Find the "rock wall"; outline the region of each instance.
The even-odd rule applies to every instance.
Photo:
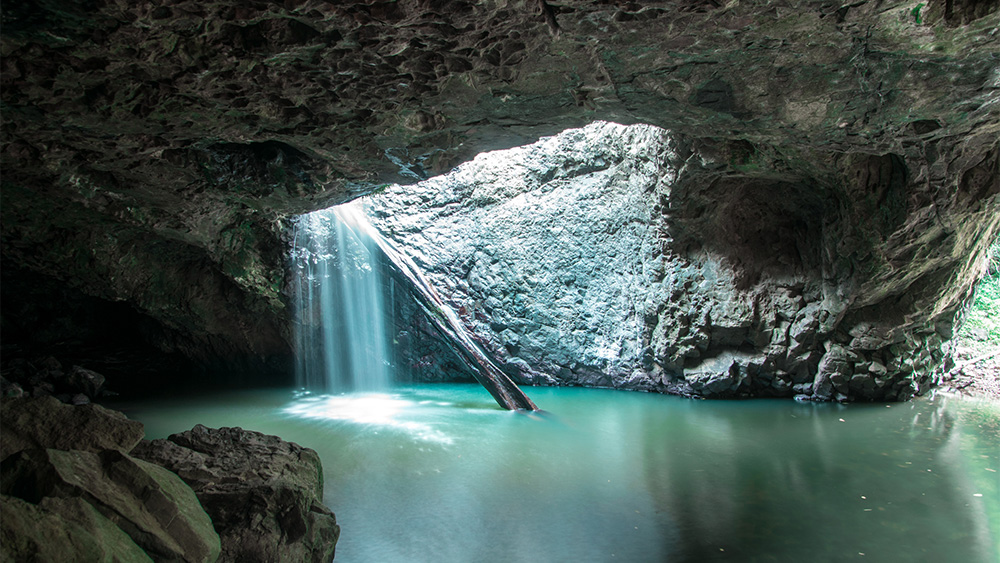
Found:
[[[963,293],[974,277],[977,242],[959,237],[941,264],[911,271],[908,263],[931,264],[919,248],[951,233],[950,220],[983,222],[990,205],[998,129],[1000,14],[994,1],[934,0],[921,8],[902,0],[856,2],[843,6],[805,0],[754,2],[452,1],[237,2],[233,1],[150,0],[137,2],[24,3],[4,8],[0,69],[2,190],[0,229],[3,269],[28,270],[112,304],[123,302],[160,328],[147,335],[149,344],[234,373],[290,371],[290,327],[284,270],[286,217],[344,201],[394,181],[414,182],[444,172],[484,150],[513,147],[600,119],[661,126],[690,141],[712,166],[733,165],[728,173],[714,167],[703,174],[724,185],[747,173],[765,192],[772,184],[759,172],[770,168],[786,179],[835,185],[853,173],[858,192],[830,189],[831,210],[843,218],[844,256],[880,269],[850,294],[873,305],[849,324],[911,325],[915,322],[877,309],[889,293],[908,299],[943,287],[933,276],[950,277]],[[878,191],[883,170],[907,169],[904,179]],[[894,203],[881,213],[878,197]],[[776,187],[775,200],[792,188]]]
[[[953,205],[929,222],[921,204],[922,187],[899,156],[834,159],[817,154],[806,166],[775,155],[759,155],[751,144],[696,141],[653,127],[599,123],[516,149],[482,155],[450,174],[411,186],[396,186],[371,199],[369,206],[377,227],[407,251],[505,369],[522,383],[584,385],[660,391],[712,397],[793,395],[818,400],[905,399],[928,390],[947,368],[946,342],[963,295],[955,279],[999,229],[1000,194],[995,173],[983,174],[984,208],[968,217]],[[419,378],[442,379],[455,365],[429,363],[427,350],[441,349],[413,335],[435,338],[412,308],[400,306],[403,360]],[[895,253],[918,244],[921,251],[900,271]],[[995,153],[975,166],[996,170]],[[946,220],[953,231],[939,235]]]

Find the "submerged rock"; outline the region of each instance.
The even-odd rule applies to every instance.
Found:
[[[192,488],[209,514],[222,542],[220,561],[235,562],[305,561],[326,563],[332,560],[340,531],[333,513],[322,504],[323,484],[321,462],[315,451],[271,436],[238,428],[212,429],[199,425],[189,431],[172,435],[167,439],[142,441],[131,454],[174,471]]]

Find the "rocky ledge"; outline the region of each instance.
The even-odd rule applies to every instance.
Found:
[[[0,522],[0,556],[7,561],[182,561],[186,562],[243,561],[331,561],[339,532],[334,515],[322,503],[322,470],[316,452],[273,437],[232,428],[214,430],[199,426],[168,441],[141,442],[142,424],[127,419],[123,414],[96,405],[68,406],[51,397],[6,399],[1,404],[3,457],[0,467],[0,501],[4,515]],[[199,448],[197,452],[175,444],[179,442]]]

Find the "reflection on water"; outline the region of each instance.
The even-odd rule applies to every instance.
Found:
[[[905,404],[877,405],[804,404],[777,400],[714,402],[615,391],[535,388],[531,395],[550,412],[539,416],[500,410],[480,388],[469,384],[402,388],[386,394],[294,397],[290,391],[249,392],[121,407],[146,424],[148,437],[161,437],[201,423],[211,426],[239,426],[278,435],[319,451],[324,465],[326,499],[343,528],[337,561],[429,561],[962,561],[995,563],[1000,556],[1000,405],[939,395]]]
[[[444,402],[420,401],[409,400],[398,394],[374,393],[362,393],[347,395],[325,395],[300,398],[285,408],[284,412],[292,417],[325,421],[341,421],[370,427],[376,431],[380,428],[401,431],[418,440],[433,441],[444,443],[451,443],[451,439],[437,430],[429,423],[413,420],[414,416],[419,416],[418,408],[428,405],[448,406]]]

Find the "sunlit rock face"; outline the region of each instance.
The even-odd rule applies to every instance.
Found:
[[[845,265],[835,272],[860,285],[848,290],[847,323],[872,346],[897,340],[883,333],[938,317],[953,307],[958,295],[933,296],[951,284],[963,293],[971,284],[994,202],[997,151],[1000,23],[996,2],[978,0],[857,2],[847,5],[801,0],[766,2],[667,1],[642,3],[505,1],[322,1],[256,2],[179,0],[166,2],[23,2],[4,6],[0,78],[3,206],[0,228],[4,264],[50,277],[88,296],[127,304],[159,325],[149,339],[161,348],[238,371],[272,373],[288,363],[291,338],[282,235],[289,216],[339,203],[393,181],[416,181],[448,171],[482,151],[516,146],[600,119],[662,126],[683,137],[706,165],[691,176],[704,178],[720,192],[749,191],[759,213],[786,197],[840,218],[837,246],[837,255],[862,269],[854,278]],[[685,211],[678,227],[700,228],[695,205]],[[765,235],[776,238],[799,228],[786,225]],[[959,232],[969,222],[980,225],[974,234]],[[735,275],[742,288],[756,275]],[[805,185],[823,186],[816,197]],[[727,214],[705,220],[728,222]]]
[[[524,147],[481,155],[448,175],[410,186],[394,186],[371,200],[370,209],[377,226],[406,249],[508,373],[525,383],[603,386],[709,396],[797,396],[813,399],[904,399],[928,390],[946,368],[946,341],[958,301],[933,272],[946,262],[964,264],[963,249],[949,239],[925,242],[927,259],[914,258],[907,271],[909,296],[871,290],[878,280],[894,279],[870,253],[888,251],[892,244],[873,240],[897,236],[916,206],[903,194],[917,195],[904,163],[892,156],[785,166],[748,153],[745,145],[705,144],[653,127],[598,123]],[[398,308],[403,360],[420,379],[445,379],[456,366],[425,340],[434,336],[406,303]],[[959,239],[978,236],[982,222],[995,229],[997,220],[979,217],[955,235]],[[856,225],[851,214],[890,213],[882,222]]]
[[[574,382],[610,386],[635,372],[644,347],[645,315],[662,299],[656,282],[664,277],[657,214],[659,194],[667,192],[677,172],[671,166],[671,143],[664,131],[648,126],[629,127],[603,123],[548,138],[535,145],[482,155],[452,173],[412,186],[395,186],[371,200],[369,212],[376,227],[399,243],[431,280],[437,291],[451,302],[463,320],[505,362],[507,371],[530,383]],[[419,366],[422,354],[410,360]]]

